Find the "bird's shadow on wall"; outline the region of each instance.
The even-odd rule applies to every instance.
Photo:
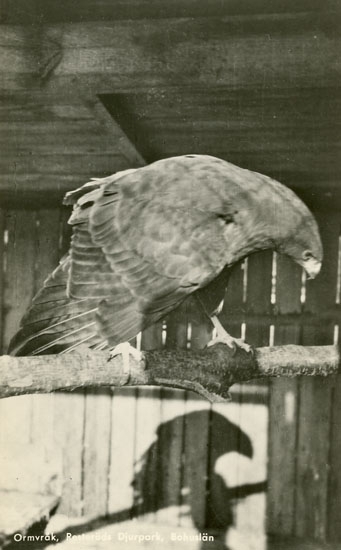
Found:
[[[160,424],[156,432],[154,440],[139,459],[132,483],[134,490],[134,503],[133,507],[71,527],[73,535],[85,533],[133,518],[156,514],[156,526],[158,512],[173,507],[185,508],[185,525],[192,525],[200,532],[211,531],[223,541],[227,532],[234,524],[234,503],[252,494],[266,491],[266,481],[229,486],[216,469],[219,459],[237,452],[236,461],[239,456],[251,460],[253,456],[253,447],[249,436],[235,424],[219,413],[207,410],[199,410],[183,415],[178,415],[171,420]],[[174,434],[186,429],[192,431],[191,441],[199,441],[203,435],[201,427],[210,425],[209,436],[205,443],[207,450],[207,460],[204,466],[196,461],[196,449],[194,444],[191,450],[192,458],[190,466],[186,467],[186,453],[183,449],[179,457],[178,470],[169,467],[168,459],[172,454],[172,445],[174,445]],[[56,534],[60,541],[65,540],[69,528]],[[44,547],[38,543],[33,543],[28,546],[33,550]],[[178,482],[178,490],[168,491],[170,487]],[[202,543],[202,549],[210,543]]]
[[[251,460],[253,456],[253,447],[250,437],[235,424],[217,412],[205,410],[199,410],[184,415],[180,415],[167,422],[160,424],[156,433],[156,438],[139,460],[139,469],[132,482],[134,489],[136,515],[150,514],[174,506],[181,506],[180,525],[192,525],[200,532],[212,530],[224,537],[229,528],[235,524],[234,511],[234,504],[237,500],[266,490],[266,482],[234,484],[230,488],[216,466],[222,457],[226,458],[230,453],[236,453],[233,460],[238,460],[238,456]],[[192,433],[191,441],[200,441],[203,435],[200,427],[206,426],[209,420],[210,432],[207,441],[207,461],[204,466],[200,462],[201,456],[199,452],[196,461],[196,448],[189,449],[192,456],[190,463],[186,469],[187,454],[185,449],[181,457],[177,468],[182,469],[182,474],[174,472],[173,485],[181,476],[182,480],[180,491],[169,491],[169,485],[172,485],[172,471],[167,464],[168,457],[172,456],[173,434],[181,432],[181,427],[196,427],[196,433]],[[166,467],[167,471],[162,471]]]
[[[139,470],[132,483],[134,490],[137,509],[142,514],[154,512],[172,506],[186,503],[194,525],[200,530],[207,526],[219,528],[227,528],[233,520],[230,503],[232,495],[221,476],[215,472],[215,464],[219,458],[228,453],[236,452],[251,459],[253,453],[252,444],[248,436],[237,426],[218,413],[201,410],[178,416],[167,422],[160,424],[156,433],[156,439],[139,459]],[[190,468],[186,468],[186,475],[179,491],[169,491],[169,485],[173,483],[177,484],[181,476],[180,470],[186,463],[186,453],[179,457],[178,472],[174,464],[171,469],[168,464],[168,459],[172,454],[172,446],[174,442],[174,433],[180,433],[183,426],[206,426],[210,414],[209,424],[215,428],[207,440],[207,456],[205,465],[197,464],[197,469],[192,461]],[[194,500],[198,495],[198,484],[201,484],[201,493],[204,501],[201,505],[200,517],[197,512],[198,502]],[[192,434],[193,439],[199,441],[204,435],[198,429],[196,434]],[[205,516],[201,515],[203,504],[205,508]],[[195,454],[195,447],[190,451]]]

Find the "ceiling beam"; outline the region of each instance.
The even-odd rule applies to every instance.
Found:
[[[256,15],[221,17],[169,19],[23,26],[2,25],[0,43],[0,89],[5,90],[44,88],[44,90],[64,93],[74,88],[80,90],[90,97],[98,93],[110,93],[157,86],[179,85],[184,86],[223,86],[229,89],[278,88],[284,87],[299,88],[334,86],[340,83],[341,66],[336,52],[340,49],[339,23],[340,12],[325,11],[313,13]]]
[[[92,177],[102,177],[120,171],[145,165],[145,161],[117,123],[112,118],[97,96],[84,100],[80,94],[77,98],[71,96],[61,99],[37,92],[0,97],[0,143],[3,154],[0,160],[0,207],[15,207],[36,208],[60,205],[66,192],[83,184]]]
[[[107,136],[111,137],[114,150],[119,149],[120,153],[126,158],[132,168],[144,166],[146,162],[142,155],[120,126],[110,114],[109,112],[103,104],[99,97],[95,96],[93,99],[86,101],[94,117],[102,126]]]
[[[259,0],[150,0],[102,0],[97,2],[93,0],[81,0],[74,2],[67,0],[15,0],[15,2],[7,0],[0,0],[0,22],[8,24],[31,24],[71,22],[87,22],[96,20],[107,21],[129,20],[182,17],[196,18],[200,17],[241,15],[269,13],[283,13],[316,12],[323,11],[328,8],[336,7],[336,0],[286,0],[273,0],[269,1]]]

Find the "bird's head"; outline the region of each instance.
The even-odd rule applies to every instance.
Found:
[[[323,250],[320,236],[317,224],[314,218],[308,209],[306,209],[301,219],[294,225],[293,229],[281,243],[278,248],[279,252],[283,253],[291,258],[297,263],[303,267],[309,279],[314,279],[320,271],[323,257]]]
[[[307,249],[302,252],[301,256],[301,260],[296,260],[304,269],[307,274],[309,279],[314,279],[319,273],[321,269],[322,261],[317,259],[309,249]]]

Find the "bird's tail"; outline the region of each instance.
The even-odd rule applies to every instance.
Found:
[[[70,261],[68,257],[64,257],[59,266],[46,280],[43,287],[34,298],[32,305],[22,319],[20,329],[10,342],[8,353],[12,355],[32,355],[58,353],[69,351],[83,343],[93,347],[99,346],[103,344],[96,330],[96,314],[98,302],[96,299],[71,299],[67,297],[66,288]]]

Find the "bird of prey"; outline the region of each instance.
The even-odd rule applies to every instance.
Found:
[[[164,317],[192,295],[196,297],[215,325],[218,337],[232,347],[234,339],[222,328],[217,316],[217,308],[224,297],[231,265],[257,251],[271,249],[288,256],[303,267],[311,279],[319,273],[322,260],[322,247],[317,224],[307,207],[289,188],[266,176],[239,167],[214,157],[203,155],[187,155],[161,160],[142,168],[126,170],[102,179],[94,180],[67,194],[64,203],[74,205],[69,223],[74,227],[70,250],[35,297],[32,305],[22,320],[20,329],[10,343],[10,354],[29,355],[69,352],[82,344],[95,349],[113,349],[121,343],[130,341],[141,331]]]

